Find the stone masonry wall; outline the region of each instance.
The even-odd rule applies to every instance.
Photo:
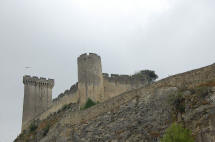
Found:
[[[104,90],[104,95],[105,97],[103,101],[107,100],[111,98],[121,94],[124,92],[141,87],[147,84],[144,83],[146,82],[140,81],[140,80],[136,78],[132,78],[132,77],[127,75],[123,75],[111,74],[110,78],[109,75],[106,73],[103,74]],[[63,93],[62,93],[55,99],[52,102],[47,110],[40,113],[34,117],[34,120],[38,120],[36,119],[42,120],[46,118],[51,114],[56,112],[62,108],[65,105],[72,103],[79,103],[80,99],[80,91],[84,91],[84,89],[80,87],[79,83],[74,84],[69,90],[67,90]],[[29,125],[33,120],[32,120],[23,126],[23,129],[28,127]]]
[[[189,87],[194,87],[212,80],[215,80],[215,64],[212,64],[212,65],[198,69],[179,74],[169,77],[154,83],[148,86],[139,88],[140,89],[135,89],[121,94],[102,103],[83,111],[79,111],[68,114],[61,120],[61,124],[64,125],[72,125],[81,123],[94,118],[95,117],[100,115],[106,112],[113,110],[123,104],[131,100],[137,98],[138,100],[138,96],[149,96],[155,94],[152,92],[156,91],[156,88],[167,87],[174,87],[181,88],[185,87],[185,85]]]
[[[150,85],[142,84],[138,79],[133,79],[129,76],[125,75],[116,75],[112,74],[109,78],[109,75],[104,73],[103,75],[104,85],[104,93],[106,101],[84,111],[80,111],[74,112],[67,116],[62,120],[62,123],[67,124],[73,124],[90,119],[110,110],[116,108],[130,100],[131,100],[140,95],[144,95],[151,94],[154,88],[167,87],[175,87],[180,88],[189,87],[193,87],[215,79],[215,64],[211,64],[213,65],[208,66],[198,69],[179,74],[163,79],[154,83]],[[67,90],[62,94],[55,100],[53,102],[51,106],[48,111],[44,112],[40,115],[39,115],[34,119],[38,119],[42,120],[52,113],[56,112],[61,109],[63,105],[71,103],[75,103],[79,102],[79,93],[78,84],[74,85],[76,86],[70,87],[74,89]]]
[[[105,73],[103,73],[104,91],[105,100],[107,100],[118,95],[123,93],[124,92],[134,89],[139,88],[147,84],[147,81],[142,81],[138,78],[135,78],[128,75],[124,75],[112,74],[109,76],[109,74]]]
[[[80,105],[83,106],[89,97],[90,98],[96,102],[102,102],[104,99],[104,90],[102,73],[102,69],[101,60],[100,56],[97,55],[93,53],[88,53],[90,54],[82,54],[82,55],[78,57],[78,85],[80,100]]]
[[[24,98],[23,111],[22,126],[29,121],[42,112],[47,110],[49,106],[52,102],[52,89],[54,85],[54,80],[52,79],[41,78],[28,76],[24,76],[23,78],[24,88]]]
[[[153,86],[155,87],[172,86],[180,88],[184,89],[182,88],[186,87],[191,88],[198,85],[203,84],[205,82],[210,81],[215,79],[215,62],[214,64],[204,67],[197,69],[182,73],[171,76],[167,78],[166,78],[154,83]]]
[[[69,90],[67,90],[63,93],[60,94],[57,98],[52,101],[52,103],[51,103],[46,111],[43,111],[35,116],[34,117],[32,121],[32,119],[27,122],[28,123],[23,124],[22,129],[23,130],[29,127],[29,126],[33,121],[39,119],[37,120],[42,120],[46,118],[53,113],[54,113],[60,110],[65,105],[72,103],[77,103],[79,101],[78,88],[78,83],[76,83],[76,84],[72,86]]]
[[[86,110],[74,112],[66,115],[64,117],[60,123],[64,125],[71,125],[78,124],[80,123],[91,119],[108,111],[110,111],[115,108],[120,106],[121,105],[125,103],[129,100],[131,100],[137,97],[137,96],[140,92],[136,91],[138,90],[133,90],[128,92],[127,92],[115,97],[108,100],[102,103],[97,104],[97,105],[90,108]]]
[[[84,123],[95,118],[96,117],[110,111],[114,111],[114,110],[119,108],[121,105],[125,104],[129,101],[133,100],[136,101],[143,95],[147,104],[147,98],[150,98],[151,95],[155,95],[161,91],[164,93],[168,94],[174,92],[172,91],[176,91],[177,89],[173,87],[167,88],[161,88],[157,89],[153,88],[148,87],[150,88],[141,89],[137,89],[126,92],[120,95],[110,99],[104,102],[90,108],[82,111],[78,111],[67,114],[64,117],[61,121],[61,125],[66,126],[71,125],[77,125],[81,123]]]

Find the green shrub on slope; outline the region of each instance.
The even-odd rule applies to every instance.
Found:
[[[191,131],[185,128],[184,128],[180,125],[176,123],[173,123],[166,131],[166,132],[161,140],[161,142],[194,142],[194,140],[191,134]]]
[[[88,99],[86,103],[82,109],[86,109],[91,107],[97,104],[92,100],[89,98]]]
[[[38,127],[35,122],[32,122],[30,125],[30,132],[34,132]]]

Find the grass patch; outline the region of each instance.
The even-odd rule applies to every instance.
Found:
[[[65,110],[70,108],[70,104],[65,104],[62,108],[62,110]]]
[[[195,90],[195,93],[198,97],[203,98],[204,98],[208,95],[210,91],[210,87],[206,86],[199,86],[201,87],[197,87]]]
[[[190,130],[182,127],[180,124],[174,123],[166,130],[166,132],[161,140],[161,142],[194,142],[194,139],[193,138]]]
[[[32,122],[29,128],[30,128],[30,132],[34,132],[38,127],[36,123],[34,122]]]
[[[88,98],[87,102],[85,104],[81,109],[82,110],[89,108],[97,104],[97,103],[92,100],[89,98]]]
[[[49,131],[50,127],[49,123],[43,130],[43,136],[46,136]]]
[[[169,101],[170,105],[173,105],[176,111],[182,113],[186,112],[185,111],[185,99],[182,93],[180,92],[176,93],[178,94],[173,94],[169,95],[168,103]]]

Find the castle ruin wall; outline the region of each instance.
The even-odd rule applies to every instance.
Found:
[[[54,85],[54,80],[52,79],[39,78],[37,77],[25,76],[23,77],[24,89],[24,97],[23,112],[22,125],[23,125],[34,118],[37,115],[44,111],[46,111],[51,104],[52,102],[52,89]]]
[[[101,60],[100,56],[93,53],[88,54],[84,54],[78,57],[78,83],[74,84],[69,90],[65,90],[63,94],[62,92],[57,98],[52,101],[52,89],[54,85],[54,80],[42,78],[26,76],[23,77],[24,89],[23,119],[22,128],[23,129],[27,128],[31,122],[38,119],[42,120],[46,118],[53,113],[58,112],[63,106],[71,103],[75,103],[78,105],[83,106],[88,98],[90,98],[96,102],[105,102],[101,103],[97,105],[104,109],[95,111],[99,113],[100,113],[118,106],[129,100],[133,98],[132,94],[136,96],[138,91],[136,90],[144,90],[147,88],[175,87],[180,88],[191,88],[211,80],[215,80],[215,63],[209,66],[194,70],[172,76],[150,84],[146,80],[142,80],[133,76],[125,75],[112,74],[102,73],[102,69]],[[77,114],[73,113],[74,120],[76,121],[75,117],[77,116],[77,118],[84,117],[85,113],[81,112],[77,112]],[[94,107],[89,109],[89,114],[94,112],[90,112]],[[94,114],[92,114],[93,118]]]
[[[101,60],[100,56],[97,55],[93,53],[88,53],[90,54],[82,54],[82,55],[78,57],[78,87],[80,99],[80,105],[83,106],[87,100],[89,98],[96,102],[102,102],[104,99],[104,89],[103,82],[102,69]]]
[[[215,79],[215,62],[214,64],[204,67],[197,69],[182,73],[171,76],[161,80],[154,83],[153,84],[152,86],[157,87],[170,86],[170,87],[172,86],[183,89],[186,87],[187,88],[192,88],[199,85],[204,84],[206,82],[210,81],[214,81]]]
[[[66,114],[62,120],[60,121],[61,125],[72,125],[76,124],[77,125],[81,123],[86,123],[90,120],[93,119],[98,116],[108,112],[114,112],[114,111],[119,109],[120,106],[128,102],[129,101],[133,101],[137,102],[140,97],[143,97],[146,103],[148,98],[149,99],[150,96],[155,95],[161,91],[164,94],[170,94],[176,91],[177,90],[175,87],[171,87],[167,88],[163,87],[165,88],[154,89],[156,88],[149,88],[135,89],[121,94],[102,103],[96,105],[88,109],[81,111],[77,111]]]
[[[110,75],[106,73],[103,73],[104,92],[105,100],[109,99],[123,93],[124,92],[134,89],[136,89],[146,85],[147,83],[147,81],[143,81],[138,78],[134,78],[134,77],[128,75],[124,75],[112,74]]]
[[[57,98],[53,99],[53,100],[49,106],[46,110],[39,113],[34,116],[33,119],[28,120],[27,122],[23,124],[22,129],[22,130],[27,129],[34,120],[41,120],[45,119],[50,115],[57,112],[63,108],[63,106],[73,103],[77,103],[79,100],[78,87],[78,83],[77,83],[73,85],[70,89],[65,91],[65,92],[60,94]]]
[[[87,122],[89,120],[109,111],[114,111],[112,110],[116,109],[127,102],[132,100],[136,101],[140,97],[146,96],[144,97],[146,102],[148,101],[147,100],[151,95],[155,95],[160,92],[160,88],[164,94],[172,94],[172,91],[176,91],[178,87],[179,89],[185,87],[191,88],[196,87],[203,84],[211,81],[215,81],[215,64],[211,64],[213,65],[208,66],[198,69],[179,74],[163,79],[147,86],[125,92],[104,102],[83,111],[78,111],[67,114],[61,121],[60,123],[63,125],[71,125],[83,123]],[[167,91],[166,93],[164,92]]]
[[[198,69],[179,74],[163,79],[152,84],[148,86],[148,85],[143,83],[139,80],[127,75],[120,75],[112,74],[110,77],[109,74],[103,73],[104,94],[106,102],[96,105],[95,107],[90,108],[88,113],[93,116],[88,117],[94,117],[97,113],[93,114],[93,109],[98,105],[98,108],[104,110],[99,110],[97,109],[98,114],[114,108],[127,101],[132,99],[134,97],[139,94],[137,90],[145,91],[141,95],[147,93],[148,88],[174,87],[180,88],[187,87],[191,88],[192,87],[200,85],[208,81],[215,80],[215,64]],[[63,93],[56,99],[54,99],[51,105],[48,110],[35,117],[33,120],[38,119],[42,120],[46,118],[51,114],[56,112],[61,109],[65,105],[71,103],[78,103],[80,98],[79,93],[79,87],[78,83],[69,88],[71,90],[67,90]],[[70,121],[78,122],[83,120],[86,114],[87,113],[79,112],[80,111],[70,114],[73,116],[68,116],[72,119],[67,121],[72,122]],[[29,122],[25,129],[30,124]],[[138,87],[140,89],[134,89]],[[29,89],[28,87],[24,89]],[[79,113],[84,113],[80,115]],[[120,88],[119,90],[116,88]]]
[[[104,93],[105,98],[101,101],[104,101],[121,94],[127,91],[141,87],[145,85],[144,82],[143,82],[128,75],[123,75],[111,74],[109,78],[109,75],[104,73],[103,75]],[[78,87],[80,87],[79,83],[77,83],[73,85],[72,86],[69,90],[65,90],[63,94],[62,92],[57,98],[53,99],[52,103],[49,106],[47,110],[35,116],[34,115],[34,119],[30,121],[26,124],[23,127],[23,129],[28,127],[32,121],[37,120],[37,119],[40,120],[46,119],[47,117],[53,113],[58,112],[62,107],[71,103],[76,103],[80,105],[79,103],[80,99],[80,92],[79,92],[81,88]]]

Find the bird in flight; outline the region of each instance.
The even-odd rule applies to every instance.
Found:
[[[26,67],[24,68],[26,69],[33,68],[28,66]]]

